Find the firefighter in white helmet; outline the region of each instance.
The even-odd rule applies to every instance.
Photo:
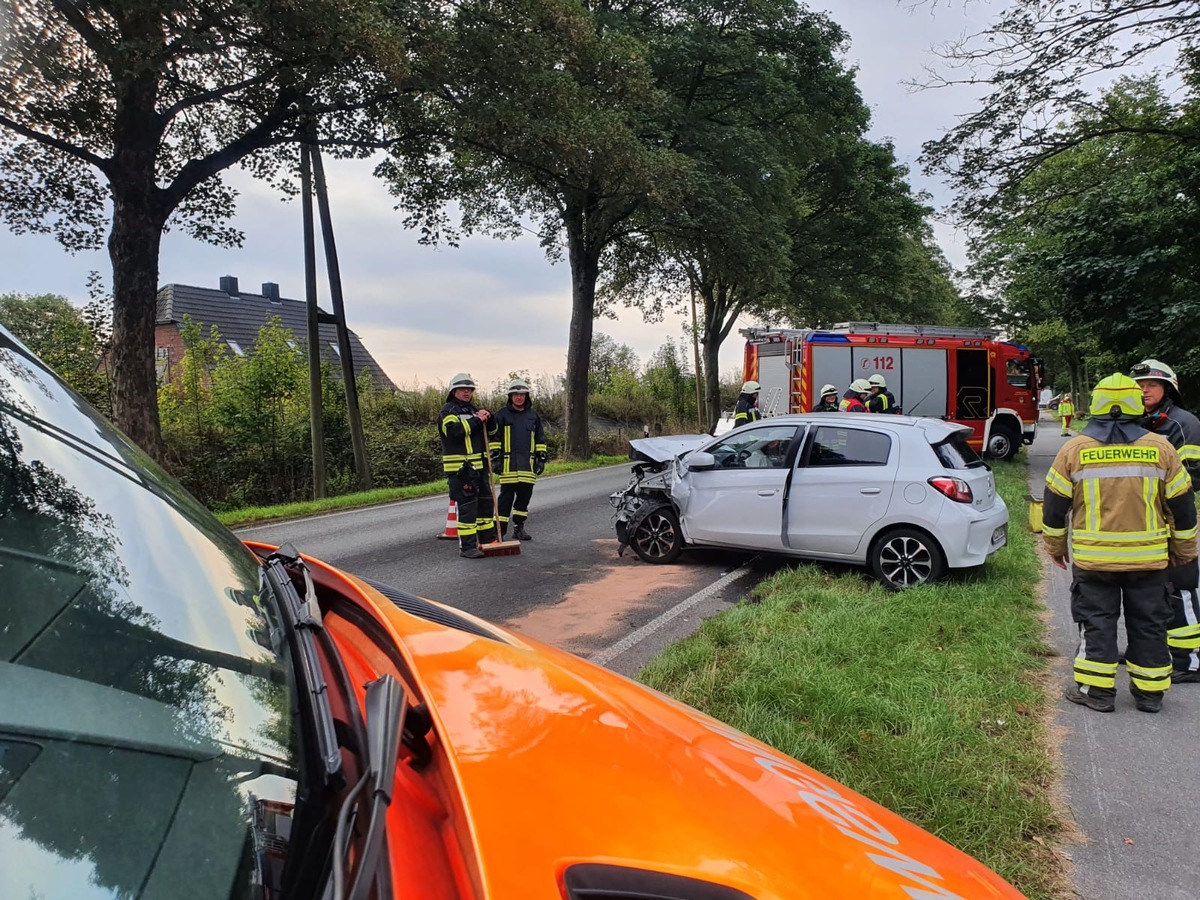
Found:
[[[497,438],[492,447],[492,468],[500,484],[498,503],[498,518],[501,541],[505,538],[510,518],[513,525],[513,538],[524,541],[533,539],[524,527],[529,513],[529,504],[537,477],[544,471],[548,455],[548,450],[542,420],[534,408],[528,383],[523,378],[514,378],[507,386],[508,403],[498,410],[494,418],[497,428]]]
[[[896,398],[887,388],[887,382],[882,374],[877,373],[870,376],[868,380],[870,387],[870,395],[866,404],[869,412],[878,413],[898,414],[900,410],[896,402]]]
[[[819,404],[814,407],[813,412],[838,412],[838,390],[836,386],[832,384],[825,384],[821,389],[819,394],[820,400]]]
[[[865,401],[869,395],[870,385],[866,379],[855,379],[845,392],[839,405],[839,412],[867,412]]]
[[[450,499],[457,504],[457,529],[462,557],[470,559],[484,558],[478,544],[495,541],[495,531],[493,515],[494,506],[483,457],[485,434],[494,435],[497,427],[488,410],[477,407],[473,402],[476,384],[468,373],[457,373],[451,380],[446,402],[439,414],[439,435],[442,447],[443,469],[448,481]]]
[[[749,380],[743,383],[736,407],[734,418],[734,427],[752,423],[762,419],[761,413],[758,408],[758,397],[761,387],[757,381]]]
[[[1181,400],[1177,375],[1171,367],[1157,359],[1146,359],[1133,366],[1130,375],[1140,385],[1146,412],[1141,424],[1147,429],[1168,439],[1174,447],[1192,479],[1193,487],[1200,489],[1200,422],[1195,415],[1178,405]],[[1175,683],[1200,682],[1200,568],[1194,561],[1185,566],[1173,567],[1168,570],[1168,596],[1171,601],[1173,620],[1167,634],[1173,665],[1172,679]]]
[[[1089,424],[1060,448],[1046,478],[1043,512],[1043,533],[1046,550],[1058,567],[1067,568],[1068,542],[1072,566],[1071,613],[1081,639],[1074,661],[1074,678],[1065,691],[1066,699],[1102,713],[1115,709],[1118,619],[1123,611],[1128,639],[1126,666],[1137,709],[1155,714],[1171,681],[1172,665],[1166,635],[1171,610],[1166,594],[1167,567],[1196,560],[1197,515],[1191,481],[1170,442],[1140,426],[1144,410],[1140,388],[1130,377],[1117,373],[1100,380],[1092,394]]]

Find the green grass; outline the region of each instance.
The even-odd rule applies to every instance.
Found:
[[[240,527],[286,519],[297,518],[332,511],[364,507],[403,500],[415,499],[447,493],[447,480],[443,480],[397,488],[384,488],[322,499],[269,506],[256,506],[216,513],[218,519],[228,527]],[[596,456],[584,461],[551,462],[547,465],[545,476],[555,475],[628,462],[628,458],[619,456]]]
[[[1061,828],[1050,794],[1054,774],[1046,729],[1047,700],[1043,682],[1049,650],[1036,594],[1040,570],[1034,537],[1026,530],[1026,467],[1023,459],[994,466],[1000,491],[1010,508],[1009,545],[981,572],[891,595],[858,573],[838,574],[811,564],[785,570],[760,585],[749,600],[706,622],[695,635],[667,649],[639,675],[642,681],[741,729],[903,815],[987,864],[1035,900],[1060,896],[1062,871],[1049,847]]]

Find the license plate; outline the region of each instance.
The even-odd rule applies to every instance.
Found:
[[[1003,546],[1006,542],[1007,534],[1007,525],[1003,525],[996,528],[993,532],[991,540],[991,543],[993,547]]]

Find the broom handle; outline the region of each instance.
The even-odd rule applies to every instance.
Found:
[[[489,479],[489,486],[493,503],[493,518],[494,532],[497,541],[499,539],[498,512],[494,481],[494,473],[491,462],[490,455],[490,448],[487,430],[487,423],[483,421],[484,453],[487,464]]]

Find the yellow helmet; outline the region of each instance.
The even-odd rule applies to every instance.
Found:
[[[1144,405],[1139,384],[1132,377],[1119,373],[1114,373],[1099,381],[1092,394],[1089,412],[1093,418],[1112,418],[1137,417],[1144,414]]]

